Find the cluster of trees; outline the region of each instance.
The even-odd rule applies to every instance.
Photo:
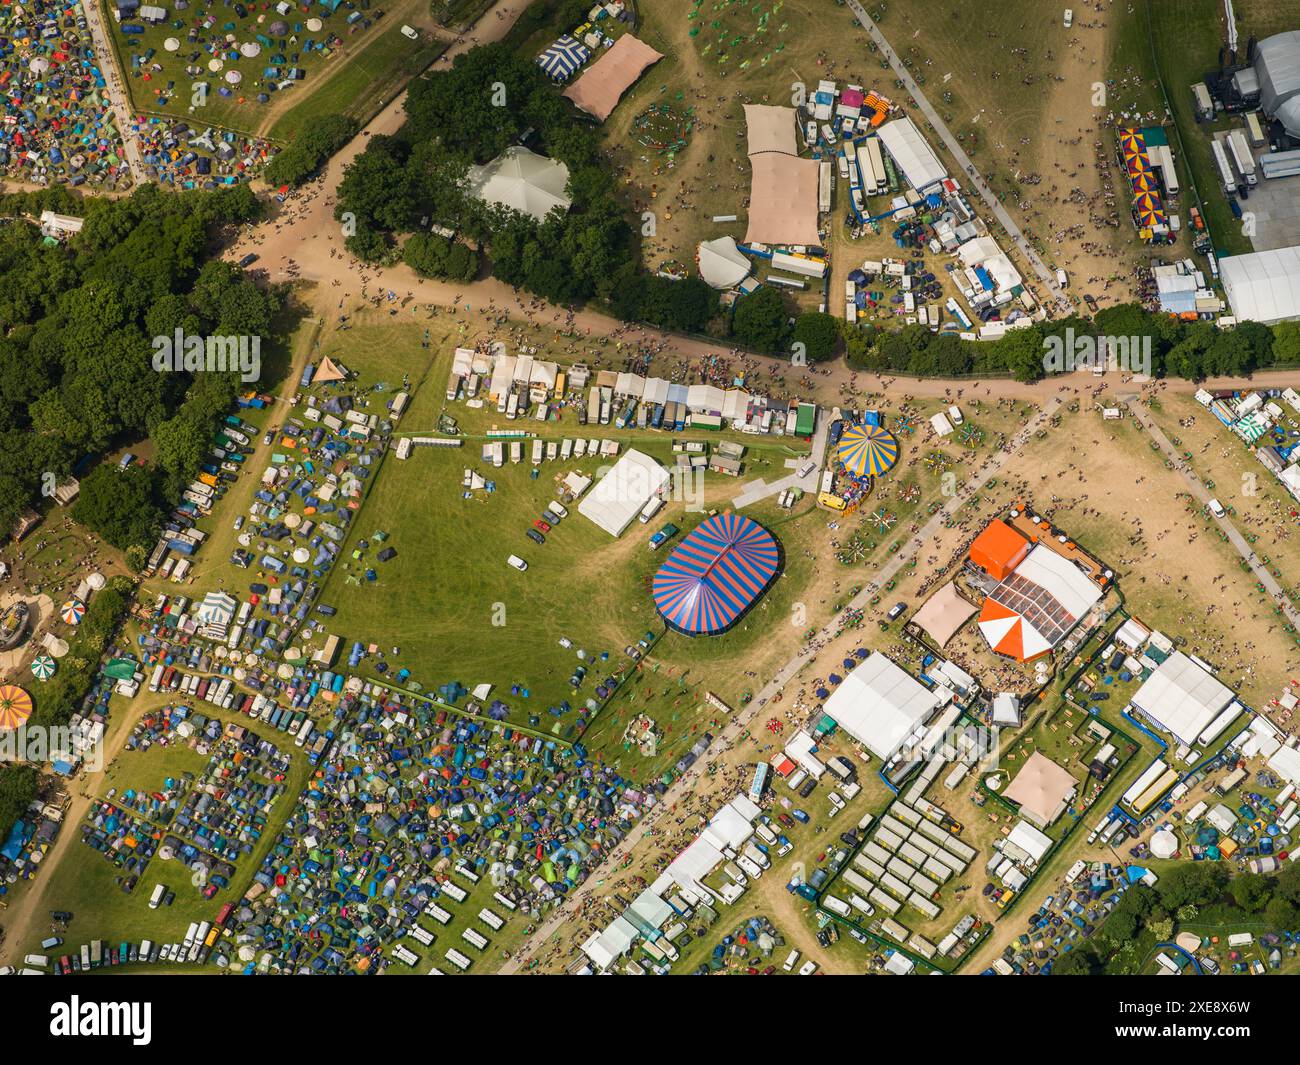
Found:
[[[476,48],[457,57],[451,68],[431,71],[411,84],[406,101],[407,122],[395,136],[372,138],[366,150],[348,167],[339,188],[336,215],[345,228],[348,249],[367,262],[393,262],[400,255],[416,269],[430,275],[464,279],[477,260],[440,244],[423,233],[430,223],[448,226],[473,245],[491,245],[494,276],[559,304],[611,295],[621,268],[635,260],[632,231],[615,201],[613,179],[601,155],[598,135],[556,91],[536,64],[501,42]],[[529,144],[568,167],[572,209],[540,220],[483,203],[467,193],[464,183],[470,166],[492,161],[529,129]],[[418,231],[421,238],[412,252],[398,251],[399,235]]]
[[[1147,960],[1145,954],[1154,943],[1169,941],[1179,923],[1194,923],[1211,906],[1217,913],[1246,915],[1277,932],[1300,930],[1300,866],[1289,862],[1274,876],[1242,872],[1234,876],[1226,863],[1206,861],[1179,865],[1163,875],[1155,889],[1139,884],[1129,888],[1093,938],[1055,961],[1053,975],[1138,974]]]
[[[636,263],[629,263],[623,268],[610,296],[610,309],[622,321],[644,321],[663,328],[687,332],[702,332],[719,312],[718,293],[698,277],[676,280],[642,272]]]
[[[195,473],[218,416],[228,410],[240,386],[237,374],[158,372],[153,366],[154,338],[176,336],[269,336],[277,302],[232,265],[207,259],[217,228],[254,218],[259,206],[246,187],[178,195],[147,185],[127,199],[61,205],[64,210],[86,215],[83,230],[64,245],[46,246],[36,228],[20,219],[48,203],[21,196],[0,199],[0,319],[0,532],[10,529],[22,511],[49,493],[52,479],[63,479],[83,460],[103,454],[117,441],[151,437],[158,447],[152,497],[169,505]],[[122,529],[100,529],[95,505],[82,509],[86,522],[123,547]],[[130,542],[137,542],[147,523],[136,520]],[[92,496],[103,496],[91,480]]]
[[[1019,381],[1035,381],[1084,362],[1099,351],[1098,338],[1124,338],[1128,351],[1128,365],[1137,373],[1149,354],[1151,377],[1171,376],[1194,380],[1212,376],[1243,376],[1277,365],[1293,365],[1300,361],[1300,324],[1288,321],[1271,327],[1246,321],[1231,330],[1221,330],[1209,321],[1186,322],[1165,314],[1151,312],[1136,304],[1123,304],[1101,310],[1092,320],[1074,317],[1012,331],[994,342],[967,342],[952,334],[935,334],[919,324],[888,333],[870,327],[845,329],[846,354],[850,366],[874,372],[902,372],[919,376],[948,376],[1010,373]]]
[[[20,763],[0,764],[0,843],[6,839],[14,824],[18,821],[37,794],[39,775],[36,766]]]
[[[335,114],[313,115],[306,120],[291,143],[269,162],[263,175],[270,184],[298,186],[313,177],[333,154],[341,149],[357,133],[357,123],[347,116]]]
[[[98,673],[100,659],[109,648],[128,609],[134,590],[132,583],[128,578],[119,576],[114,578],[89,601],[85,615],[69,641],[69,652],[60,661],[58,672],[41,686],[40,695],[28,725],[44,727],[65,725],[80,708]]]
[[[403,247],[402,252],[404,262],[422,276],[466,282],[472,281],[477,275],[479,266],[478,255],[466,245],[437,234],[418,232],[410,236]]]

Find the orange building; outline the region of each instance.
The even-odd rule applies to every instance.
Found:
[[[1016,568],[1029,552],[1030,542],[1021,534],[1000,519],[995,519],[977,536],[970,548],[969,557],[972,562],[994,579],[1000,581],[1004,579]]]

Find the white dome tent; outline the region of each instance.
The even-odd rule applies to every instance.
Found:
[[[734,237],[726,236],[712,240],[701,242],[698,247],[698,264],[700,275],[707,284],[714,289],[725,290],[735,286],[751,273],[751,263],[737,247]]]

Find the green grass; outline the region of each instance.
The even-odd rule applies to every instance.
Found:
[[[409,78],[416,76],[436,60],[447,47],[443,42],[412,41],[401,34],[399,26],[394,24],[371,41],[348,62],[347,66],[322,84],[321,89],[306,96],[275,120],[270,132],[272,139],[289,141],[311,115],[342,113],[353,118],[362,126],[396,94]]]
[[[1251,243],[1233,216],[1220,184],[1212,150],[1212,129],[1234,124],[1227,118],[1214,125],[1197,124],[1191,86],[1217,67],[1221,41],[1220,22],[1223,6],[1215,0],[1144,0],[1150,37],[1158,72],[1167,94],[1179,136],[1173,142],[1174,152],[1182,157],[1185,172],[1189,172],[1196,188],[1184,194],[1184,202],[1192,203],[1198,197],[1217,253],[1239,254],[1251,251]]]

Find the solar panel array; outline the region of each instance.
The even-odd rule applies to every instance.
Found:
[[[1052,645],[1060,642],[1078,620],[1051,593],[1041,586],[1014,572],[998,585],[988,597],[1020,615]]]

